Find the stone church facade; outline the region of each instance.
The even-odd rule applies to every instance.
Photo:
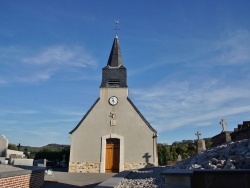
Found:
[[[102,70],[102,80],[100,88],[100,96],[94,103],[75,128],[70,132],[71,136],[71,143],[69,167],[69,172],[92,172],[97,173],[120,172],[125,170],[134,169],[158,165],[157,148],[157,132],[144,117],[133,103],[128,96],[127,75],[127,71],[123,64],[118,37],[116,36],[114,39],[107,65]]]

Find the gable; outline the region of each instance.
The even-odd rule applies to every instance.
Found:
[[[145,118],[134,104],[129,98],[128,96],[127,99],[130,104],[140,117],[143,121],[148,127],[150,130],[156,134],[157,132],[150,124]],[[91,111],[96,105],[100,99],[99,97],[95,102],[83,117],[79,122],[75,128],[71,131],[68,133],[71,134],[78,129],[78,128],[86,118],[89,114]]]
[[[71,134],[75,131],[77,130],[77,129],[85,119],[88,115],[98,102],[100,99],[99,97],[95,102],[83,117],[77,125],[73,130],[68,133]]]
[[[129,98],[128,96],[127,99],[128,101],[134,109],[141,118],[149,128],[151,130],[156,134],[157,132],[150,124],[141,113]]]

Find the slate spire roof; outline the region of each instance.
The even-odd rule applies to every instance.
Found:
[[[102,69],[102,82],[100,87],[106,87],[110,88],[117,87],[122,88],[127,87],[127,74],[126,69],[123,65],[122,57],[120,47],[118,36],[116,35],[114,39],[113,43],[109,57],[107,65]]]
[[[122,65],[123,64],[122,59],[122,58],[119,42],[118,36],[116,35],[114,39],[113,45],[111,50],[107,65],[111,67],[118,67]]]

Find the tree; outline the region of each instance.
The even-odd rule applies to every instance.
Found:
[[[185,159],[196,154],[197,152],[197,141],[193,140],[182,140],[181,142],[177,141],[173,142],[172,145],[162,144],[159,143],[158,146],[158,164],[161,165],[166,165],[167,161],[176,161],[178,157],[178,155],[181,155],[183,159]],[[210,138],[205,138],[206,147],[207,149],[210,148],[212,143]]]
[[[212,143],[211,138],[207,138],[203,140],[205,140],[206,149],[212,148],[211,147]]]
[[[69,153],[70,153],[69,149],[53,150],[45,148],[39,151],[35,154],[35,159],[46,159],[50,161],[62,161],[63,159],[63,155],[65,155],[65,160],[68,161],[69,161]]]
[[[18,150],[17,146],[14,144],[9,143],[8,145],[8,149],[14,150]]]
[[[158,161],[159,165],[166,165],[166,157],[167,153],[166,148],[166,144],[158,144]]]

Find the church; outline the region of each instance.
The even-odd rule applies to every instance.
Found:
[[[69,166],[69,172],[111,173],[117,173],[126,170],[135,169],[154,166],[158,166],[157,145],[157,132],[150,124],[140,112],[128,96],[127,75],[127,71],[123,64],[118,36],[116,34],[107,64],[102,70],[102,80],[100,88],[100,94],[98,98],[76,126],[70,133],[71,142]]]

